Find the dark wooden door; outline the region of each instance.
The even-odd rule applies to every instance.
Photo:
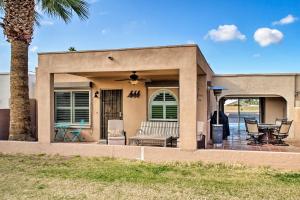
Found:
[[[108,120],[117,119],[123,119],[122,98],[122,90],[101,90],[101,117],[100,115],[101,121],[101,134],[100,139],[107,139],[108,121]]]

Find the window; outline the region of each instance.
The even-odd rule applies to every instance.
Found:
[[[178,103],[174,95],[168,90],[161,90],[156,93],[153,96],[150,100],[150,120],[154,120],[173,121],[177,121],[178,117]]]
[[[62,122],[66,123],[75,124],[73,125],[80,124],[82,120],[85,124],[89,124],[90,122],[90,92],[88,91],[56,91],[55,94],[55,121],[56,123],[60,123]]]

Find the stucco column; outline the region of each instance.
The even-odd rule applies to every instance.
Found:
[[[37,85],[38,89],[37,87],[38,94],[37,92],[38,108],[38,141],[41,143],[51,143],[52,140],[53,142],[54,134],[54,96],[53,98],[54,92],[53,88],[54,80],[54,75],[50,73],[46,72],[39,71],[38,73],[37,80],[38,84]]]
[[[180,120],[180,148],[186,150],[196,150],[196,130],[197,108],[197,70],[196,65],[194,68],[190,67],[190,68],[187,67],[179,70],[180,98],[180,114],[179,112]]]
[[[296,119],[297,121],[295,114],[295,112],[294,101],[288,100],[286,101],[287,107],[287,119],[289,120],[293,120],[292,126],[291,127],[289,131],[289,137],[287,138],[292,139],[296,139],[297,137],[297,133],[294,131],[298,129],[295,129],[295,125],[297,124]]]

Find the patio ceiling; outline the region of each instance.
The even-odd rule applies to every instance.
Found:
[[[266,94],[249,94],[245,95],[243,94],[240,94],[236,95],[225,95],[222,97],[227,98],[252,98],[267,97],[280,97],[284,98],[282,96],[278,95],[268,94],[270,95]]]
[[[175,69],[173,70],[154,70],[140,71],[136,71],[136,73],[139,77],[140,78],[144,79],[159,80],[178,80],[179,78],[179,71]],[[72,75],[76,75],[81,76],[88,78],[92,78],[111,79],[117,79],[128,78],[132,73],[132,71],[112,71],[110,72],[88,72],[72,73]]]

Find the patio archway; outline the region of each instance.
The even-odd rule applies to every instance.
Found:
[[[252,118],[256,119],[260,123],[268,123],[272,124],[275,123],[276,118],[287,118],[287,103],[286,99],[280,96],[261,96],[257,95],[249,96],[234,95],[230,96],[229,95],[221,98],[220,101],[220,110],[224,112],[228,117],[229,124],[230,130],[230,136],[227,138],[230,144],[241,143],[245,144],[247,139],[247,135],[244,120],[246,118]]]

